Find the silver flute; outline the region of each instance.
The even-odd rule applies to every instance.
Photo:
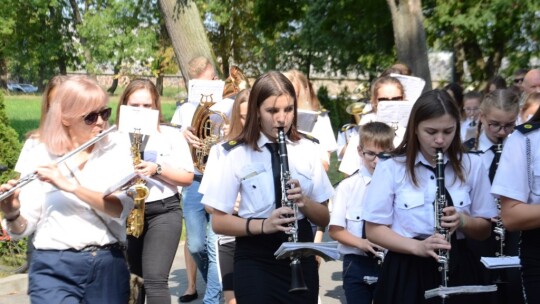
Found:
[[[290,231],[288,232],[289,236],[289,242],[298,242],[298,222],[297,218],[298,214],[298,208],[297,204],[287,198],[287,190],[291,188],[289,184],[287,184],[290,178],[289,164],[285,136],[284,128],[278,128],[278,142],[280,161],[281,173],[280,175],[282,195],[281,200],[281,205],[287,207],[291,208],[294,212],[295,221],[289,224]],[[291,285],[289,291],[290,293],[306,291],[307,287],[304,280],[300,260],[297,254],[291,257]]]
[[[54,162],[57,166],[71,157],[84,150],[99,141],[103,139],[109,133],[117,129],[115,124],[108,129],[101,132],[96,136],[90,140],[86,142],[77,148],[65,154]],[[4,200],[13,194],[17,189],[21,188],[34,180],[38,177],[36,172],[27,175],[19,179],[14,187],[7,191],[0,194],[0,201]]]

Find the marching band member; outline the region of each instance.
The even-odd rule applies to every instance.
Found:
[[[248,110],[245,126],[240,135],[233,141],[224,144],[225,154],[221,156],[222,164],[211,178],[203,198],[203,204],[213,208],[212,224],[215,232],[236,237],[236,245],[234,269],[234,291],[238,303],[317,303],[318,293],[318,276],[317,265],[314,257],[301,258],[301,266],[309,292],[294,294],[288,292],[291,281],[291,271],[289,259],[276,260],[274,253],[287,237],[283,232],[290,231],[290,227],[286,225],[295,221],[295,217],[287,217],[293,212],[291,208],[281,206],[281,196],[278,161],[273,145],[276,141],[278,127],[283,127],[288,137],[287,144],[289,164],[292,178],[287,182],[293,187],[286,191],[287,198],[297,204],[299,211],[296,216],[299,222],[299,241],[313,241],[313,235],[308,219],[318,226],[327,226],[329,219],[328,207],[320,203],[332,197],[333,190],[322,166],[319,154],[312,152],[317,150],[316,144],[307,139],[301,138],[296,129],[297,100],[292,83],[280,72],[269,72],[259,77],[253,86],[249,97]],[[238,193],[242,197],[237,216],[232,215]],[[274,157],[274,167],[270,160]]]
[[[528,303],[540,303],[540,290],[538,286],[540,263],[540,180],[539,174],[540,170],[539,154],[540,132],[540,111],[537,111],[528,122],[517,127],[515,132],[507,140],[500,159],[498,169],[492,187],[491,192],[501,200],[501,215],[505,228],[509,231],[521,231],[521,236],[519,254],[521,265],[521,273],[525,298]]]
[[[461,123],[461,140],[466,141],[475,136],[477,132],[476,133],[480,111],[480,104],[482,101],[482,94],[475,91],[471,91],[464,94],[463,99],[463,111],[465,114]]]
[[[142,175],[158,180],[164,186],[149,185],[149,195],[146,200],[144,210],[144,228],[140,237],[128,236],[128,248],[127,254],[131,272],[140,276],[144,279],[144,285],[138,298],[140,303],[144,303],[146,294],[146,303],[170,303],[170,294],[168,284],[169,275],[180,239],[182,228],[182,212],[178,187],[189,186],[193,180],[193,164],[187,143],[177,128],[158,126],[158,132],[146,137],[140,148],[142,161],[135,167],[136,171]],[[135,79],[129,83],[120,97],[117,113],[117,121],[119,125],[121,117],[120,106],[125,105],[133,107],[140,107],[159,111],[161,118],[161,104],[159,94],[155,86],[150,80],[142,79]],[[125,140],[129,139],[126,133]]]
[[[503,144],[514,129],[519,109],[519,96],[508,89],[501,89],[490,92],[486,95],[479,106],[480,114],[477,135],[464,143],[466,148],[470,149],[481,157],[486,173],[492,182],[497,170],[498,159],[496,155],[501,151]],[[484,268],[485,276],[492,282],[499,283],[497,293],[492,294],[491,303],[523,303],[520,274],[515,268],[491,270]],[[517,256],[518,250],[519,234],[506,231],[504,235],[504,251],[500,253],[500,235],[492,232],[491,236],[486,240],[480,242],[469,239],[469,244],[479,260],[482,257],[492,257],[500,255]],[[498,218],[493,218],[492,230],[496,228]]]
[[[489,182],[480,159],[475,155],[463,154],[459,131],[460,114],[456,104],[446,92],[439,90],[434,90],[423,93],[413,106],[403,141],[393,152],[396,156],[377,165],[368,190],[364,198],[364,211],[363,216],[366,222],[366,232],[369,240],[388,249],[379,277],[375,294],[374,303],[429,303],[424,296],[425,291],[439,286],[441,278],[438,268],[438,257],[437,250],[451,250],[449,279],[452,285],[461,285],[478,283],[468,260],[468,251],[463,240],[465,236],[481,240],[487,238],[491,232],[489,218],[496,216],[497,210],[488,192]],[[443,209],[444,215],[441,219],[441,225],[457,236],[451,243],[438,234],[434,233],[434,204],[436,197],[436,181],[434,171],[436,149],[442,149],[444,153],[447,195],[448,205]]]
[[[133,207],[133,200],[123,192],[107,193],[109,188],[134,172],[131,158],[125,157],[127,150],[104,138],[60,163],[54,163],[59,157],[77,149],[93,139],[108,126],[111,109],[107,107],[108,96],[95,81],[85,76],[76,76],[68,79],[58,86],[39,136],[47,139],[30,151],[35,164],[40,164],[35,171],[39,180],[28,184],[3,201],[0,206],[4,214],[4,224],[13,238],[18,239],[35,232],[34,243],[36,249],[33,254],[29,272],[29,292],[32,303],[63,303],[67,302],[102,303],[126,303],[129,295],[129,273],[123,251],[123,245],[126,239],[125,219]],[[0,193],[11,189],[17,182],[13,180],[0,186]]]
[[[366,114],[363,114],[359,124],[362,125],[372,121],[376,121],[377,106],[380,101],[393,101],[406,100],[404,89],[400,81],[394,77],[388,76],[378,77],[372,84],[371,89],[371,101],[370,103],[372,111]],[[339,167],[339,171],[349,175],[359,169],[361,164],[361,159],[358,158],[356,145],[348,145],[346,149]],[[402,138],[402,136],[396,136],[394,140],[395,145],[399,144]],[[354,136],[350,138],[350,142],[357,143],[359,139]],[[402,131],[400,129],[400,135]]]
[[[332,208],[329,231],[330,237],[339,242],[338,248],[343,257],[343,286],[348,303],[363,303],[368,304],[372,303],[374,290],[376,285],[367,283],[363,278],[367,276],[377,277],[379,272],[379,261],[369,254],[377,255],[376,245],[367,240],[364,235],[362,218],[363,204],[362,199],[371,179],[374,170],[382,153],[386,153],[393,149],[394,130],[386,124],[381,122],[371,122],[362,126],[360,130],[361,135],[358,147],[358,154],[363,160],[360,170],[341,181],[336,188],[336,192],[332,202]]]

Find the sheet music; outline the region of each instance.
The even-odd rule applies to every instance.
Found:
[[[482,293],[491,292],[497,291],[497,285],[466,285],[464,286],[444,287],[440,287],[426,291],[425,294],[425,299],[429,299],[437,296],[442,297],[446,297],[451,295],[462,294]]]
[[[203,80],[193,79],[189,80],[188,87],[188,101],[199,105],[202,97],[204,102],[205,101],[220,102],[222,98],[224,86],[224,81],[218,80]]]
[[[419,97],[421,95],[425,85],[425,81],[421,78],[417,77],[398,74],[391,73],[390,76],[398,79],[401,83],[404,88],[405,92],[405,96],[407,101],[415,102]]]
[[[298,109],[297,112],[297,126],[298,130],[308,133],[311,133],[318,118],[320,112],[302,109]]]
[[[120,114],[121,118],[119,126],[119,131],[128,133],[133,132],[137,129],[139,129],[140,133],[144,135],[151,135],[157,133],[157,129],[159,118],[159,111],[151,109],[139,107],[135,107],[124,105],[120,105]]]
[[[414,102],[408,101],[379,101],[377,108],[377,112],[376,121],[384,122],[393,127],[399,127],[406,128],[408,121]]]
[[[481,257],[481,261],[484,265],[486,268],[490,269],[511,268],[520,267],[520,260],[518,256],[505,256],[501,257]]]
[[[276,259],[281,259],[290,257],[294,255],[300,256],[304,256],[317,255],[322,257],[326,261],[334,260],[339,259],[340,255],[337,248],[337,242],[323,242],[319,243],[305,242],[283,242],[275,253]]]

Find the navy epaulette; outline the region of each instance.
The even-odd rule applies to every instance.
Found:
[[[166,126],[178,129],[181,129],[182,126],[177,124],[164,122],[159,124],[161,125],[159,126]]]
[[[522,134],[526,134],[532,131],[538,130],[540,127],[540,123],[536,122],[532,123],[525,123],[518,126],[515,129],[522,133]]]
[[[341,180],[333,185],[334,189],[335,188],[343,181],[357,174],[359,174],[360,169],[358,169],[350,175],[345,177]]]
[[[485,152],[478,150],[466,150],[465,153],[472,154],[480,155],[485,153]]]
[[[243,144],[243,141],[239,141],[231,140],[222,144],[222,146],[226,151],[230,151],[236,147],[241,146],[239,145]]]
[[[299,133],[300,135],[309,140],[318,144],[320,143],[318,139],[308,134],[307,134],[300,132]]]
[[[463,141],[463,146],[466,152],[472,151],[476,143],[476,139],[474,138],[470,138],[470,139],[464,142]]]

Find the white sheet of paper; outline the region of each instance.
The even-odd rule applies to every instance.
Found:
[[[311,133],[318,118],[319,114],[319,112],[308,110],[302,109],[298,109],[297,112],[297,126],[298,130],[309,133]]]
[[[425,85],[425,81],[421,78],[417,77],[391,73],[390,76],[398,79],[401,83],[404,88],[405,92],[405,99],[408,101],[415,102],[419,97],[422,93],[423,89]]]
[[[151,135],[157,133],[157,128],[159,116],[159,111],[151,109],[121,105],[120,112],[121,119],[120,120],[119,131],[128,133],[133,132],[137,129],[139,129],[140,133],[144,135]]]
[[[377,117],[376,121],[384,122],[393,127],[397,126],[400,127],[406,128],[408,121],[414,102],[408,101],[379,101],[377,108]]]
[[[224,81],[218,80],[203,80],[193,79],[189,80],[188,87],[188,101],[197,104],[199,104],[201,100],[204,101],[220,102],[222,100],[224,85]]]

